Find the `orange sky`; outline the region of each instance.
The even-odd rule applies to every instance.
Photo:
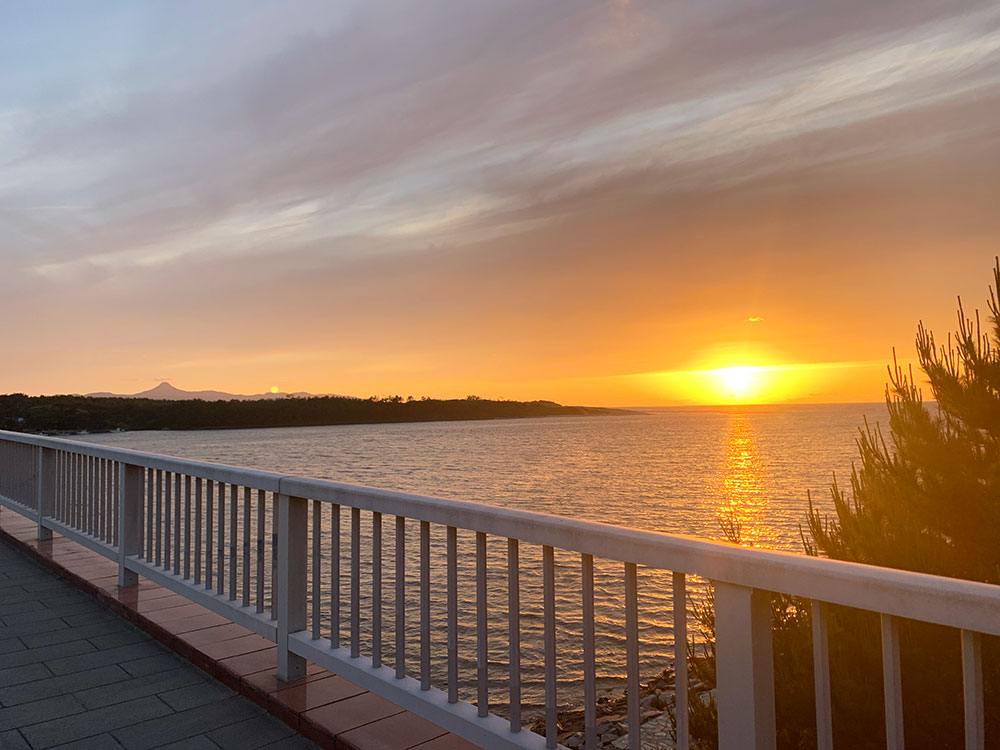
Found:
[[[1000,14],[994,3],[847,2],[833,15],[820,5],[771,0],[747,10],[736,0],[687,7],[647,3],[513,2],[502,12],[490,2],[416,10],[379,3],[310,3],[293,19],[279,3],[258,2],[246,13],[215,7],[106,2],[40,17],[11,8],[0,13],[0,97],[0,392],[139,392],[167,379],[179,388],[258,393],[272,388],[319,393],[497,397],[608,405],[782,401],[879,401],[893,345],[906,363],[919,318],[942,334],[955,326],[955,296],[983,308],[999,234],[1000,143],[993,127],[1000,109]],[[715,370],[751,366],[740,389]]]

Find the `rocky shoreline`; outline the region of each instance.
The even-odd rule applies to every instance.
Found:
[[[640,686],[641,719],[643,740],[641,746],[643,750],[672,750],[675,746],[672,714],[674,698],[674,678],[673,669],[669,667]],[[628,698],[625,689],[597,698],[597,721],[598,747],[602,750],[625,750],[628,746],[629,729],[627,720]],[[559,743],[572,750],[584,747],[584,709],[580,707],[560,712],[558,717]],[[707,702],[713,690],[693,680],[690,686],[695,695]],[[531,727],[532,731],[545,735],[545,718],[540,716]]]

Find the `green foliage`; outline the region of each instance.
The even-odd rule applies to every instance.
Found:
[[[974,321],[966,317],[959,301],[959,331],[939,347],[933,334],[920,325],[916,341],[919,363],[927,378],[938,408],[926,407],[912,376],[896,365],[890,369],[890,383],[886,391],[891,439],[887,444],[879,429],[865,425],[858,442],[862,463],[852,471],[850,494],[834,484],[832,494],[836,510],[836,520],[823,518],[811,507],[808,522],[815,548],[829,557],[1000,584],[1000,318],[995,288],[990,288],[991,335],[982,331],[978,311]],[[1000,262],[994,270],[994,281],[1000,286]]]

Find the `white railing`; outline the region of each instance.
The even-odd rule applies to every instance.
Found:
[[[672,572],[675,689],[679,748],[687,748],[687,576],[698,575],[715,586],[716,668],[719,744],[723,750],[776,747],[770,598],[773,591],[812,600],[818,746],[824,750],[833,747],[826,610],[829,603],[881,614],[887,747],[903,748],[898,617],[960,629],[962,646],[966,748],[984,748],[980,634],[1000,635],[1000,587],[774,551],[767,551],[481,504],[420,496],[50,438],[0,431],[0,504],[36,520],[40,540],[57,532],[119,563],[119,585],[135,586],[140,574],[276,642],[280,679],[302,677],[308,659],[485,748],[557,748],[558,671],[556,597],[556,549],[578,554],[586,748],[597,748],[594,558],[616,564],[624,585],[624,636],[630,748],[640,748],[638,567]],[[540,545],[545,719],[544,737],[522,728],[522,584],[537,585],[538,570],[520,565],[522,545]],[[505,577],[501,641],[506,643],[506,719],[491,712],[489,575]],[[391,628],[383,622],[383,517],[395,517]],[[439,655],[432,650],[432,587],[445,589],[446,649]],[[475,643],[474,703],[460,698],[460,645]],[[460,638],[459,580],[475,609],[474,637]],[[488,572],[487,543],[494,537],[506,542],[506,564]],[[459,532],[474,534],[474,554],[459,556]],[[362,568],[369,570],[370,589],[362,593]],[[432,532],[443,529],[445,542],[432,545]],[[383,644],[383,631],[392,630],[394,644]],[[475,571],[459,579],[459,567]],[[391,651],[392,667],[382,660]]]

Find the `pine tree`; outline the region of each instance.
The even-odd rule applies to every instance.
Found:
[[[849,491],[834,482],[831,491],[836,515],[830,519],[815,509],[810,498],[803,541],[807,554],[996,584],[1000,583],[1000,260],[996,259],[988,304],[989,322],[984,329],[978,311],[969,318],[958,300],[958,330],[940,345],[921,322],[916,334],[916,353],[933,399],[927,404],[912,371],[901,368],[894,358],[885,395],[889,416],[889,437],[866,421],[858,437],[859,463],[852,468]],[[906,747],[935,748],[962,746],[962,684],[958,631],[933,625],[904,621],[900,630]],[[877,614],[831,606],[829,618],[835,747],[884,748],[880,674],[881,647]],[[815,746],[815,727],[812,721],[811,641],[808,602],[777,594],[772,603],[779,748],[790,750]],[[996,638],[983,638],[983,657],[987,747],[1000,746],[1000,644]],[[697,747],[716,747],[714,705],[691,705]],[[709,650],[698,665],[700,679],[714,687],[714,654]],[[700,619],[709,643],[714,640],[714,622],[704,614]]]
[[[850,494],[835,484],[832,489],[836,520],[824,518],[810,505],[808,524],[812,543],[806,542],[807,550],[834,558],[1000,584],[1000,309],[996,292],[1000,285],[1000,261],[996,262],[989,301],[990,325],[984,333],[977,310],[974,319],[967,318],[959,300],[959,330],[938,347],[933,334],[920,323],[916,339],[917,356],[937,406],[925,405],[913,375],[893,363],[886,398],[889,414],[890,439],[887,443],[878,427],[865,426],[859,438],[860,466],[852,470]]]

